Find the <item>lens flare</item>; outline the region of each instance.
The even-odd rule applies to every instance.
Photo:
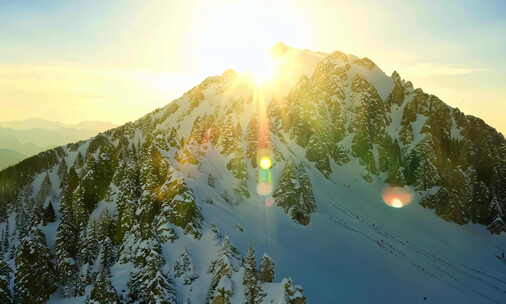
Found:
[[[395,208],[401,208],[411,203],[412,199],[412,192],[408,188],[404,187],[388,187],[383,190],[382,197],[384,202],[389,206]]]
[[[266,156],[265,156],[260,159],[260,163],[259,164],[262,169],[267,170],[271,168],[272,164],[272,162],[270,158]]]
[[[270,207],[274,205],[274,199],[273,197],[270,197],[266,198],[265,202],[265,206]]]
[[[396,198],[391,201],[391,206],[395,208],[402,208],[404,206],[401,200],[397,198]]]
[[[265,182],[259,182],[257,186],[257,192],[258,194],[263,196],[268,195],[272,193],[272,187],[271,183]]]

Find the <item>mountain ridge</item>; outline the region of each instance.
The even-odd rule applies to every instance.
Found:
[[[384,302],[412,302],[427,296],[436,301],[460,301],[464,303],[499,303],[506,289],[497,250],[506,246],[497,236],[483,233],[486,226],[494,233],[503,233],[505,195],[501,190],[505,180],[505,138],[480,120],[462,113],[400,78],[396,71],[389,78],[371,61],[334,52],[312,67],[299,68],[299,72],[312,70],[311,75],[300,75],[294,85],[284,98],[268,87],[261,91],[245,76],[230,70],[219,76],[210,77],[171,103],[135,121],[102,133],[88,140],[47,151],[0,172],[0,193],[2,228],[17,241],[37,235],[37,229],[43,231],[48,241],[47,246],[56,256],[56,273],[78,282],[81,287],[58,285],[55,293],[44,295],[56,303],[69,297],[78,301],[93,297],[91,290],[105,284],[123,300],[132,302],[144,279],[138,270],[153,270],[168,303],[187,303],[188,299],[198,303],[238,303],[267,291],[260,304],[272,299],[284,303],[304,303],[306,293],[310,301],[329,303],[336,299],[366,304],[371,295]],[[253,262],[255,254],[245,252],[252,247],[273,256],[280,276],[295,276],[305,287],[295,287],[290,279],[278,283],[256,280],[246,272],[255,272]],[[413,193],[413,202],[398,211],[381,203],[381,191],[388,186],[403,187]],[[189,260],[186,276],[177,276],[176,265]],[[259,168],[259,161],[266,155],[273,161],[270,169]],[[53,221],[37,218],[48,209],[55,208]],[[360,292],[363,279],[370,283],[369,296]],[[103,256],[111,246],[114,253],[110,262],[105,263]],[[22,246],[15,241],[8,246],[8,253]],[[108,247],[94,244],[94,239],[113,244]],[[146,301],[151,295],[142,292],[140,297]],[[86,255],[77,254],[79,248],[88,250]],[[381,282],[391,280],[398,289]],[[244,253],[242,260],[231,247]],[[263,183],[272,188],[266,190],[258,186]],[[457,260],[450,257],[457,252],[461,255]],[[470,251],[477,245],[481,252]]]

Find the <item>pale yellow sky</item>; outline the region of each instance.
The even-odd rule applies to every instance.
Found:
[[[2,7],[0,11],[0,36],[6,37],[0,41],[0,121],[37,117],[69,123],[85,120],[105,120],[120,124],[138,118],[178,97],[208,76],[222,73],[226,68],[246,69],[254,62],[253,58],[280,40],[294,47],[327,52],[338,50],[373,59],[388,75],[395,69],[406,79],[466,113],[478,116],[505,133],[506,128],[506,64],[505,21],[498,12],[497,3],[476,10],[472,1],[449,1],[444,5],[438,2],[370,1],[278,1],[273,4],[266,1],[154,1],[104,3],[100,1],[36,5],[34,1]]]

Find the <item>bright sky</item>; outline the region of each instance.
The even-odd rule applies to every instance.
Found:
[[[138,118],[144,114],[166,104],[200,82],[207,76],[221,73],[228,68],[244,68],[252,57],[280,41],[294,47],[326,52],[337,50],[371,58],[389,75],[395,69],[405,78],[468,114],[479,116],[506,134],[506,17],[506,1],[468,1],[464,0],[444,1],[363,0],[353,1],[322,0],[318,1],[253,1],[219,0],[208,1],[130,0],[101,1],[0,0],[0,121],[38,117],[69,123],[85,120],[104,120],[121,123]]]

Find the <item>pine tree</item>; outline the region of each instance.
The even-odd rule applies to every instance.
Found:
[[[57,174],[62,182],[67,174],[68,170],[68,168],[65,160],[63,159],[60,163],[59,168],[58,166],[58,170]]]
[[[302,203],[302,209],[304,216],[309,217],[309,215],[316,210],[316,203],[315,198],[313,192],[313,188],[309,177],[306,171],[303,163],[301,162],[298,166],[297,171],[298,169],[298,175],[300,186]]]
[[[4,255],[8,253],[10,248],[9,237],[10,239],[9,225],[6,225],[3,232],[3,236],[2,243],[3,253]]]
[[[190,144],[195,144],[199,146],[203,144],[205,140],[205,136],[207,129],[205,124],[206,122],[206,118],[204,115],[203,117],[199,116],[194,120],[192,127],[192,129],[189,141]]]
[[[184,250],[178,258],[174,266],[174,274],[176,278],[182,278],[185,285],[191,285],[193,281],[200,277],[195,273],[195,269],[191,259],[190,253],[188,249],[184,249]]]
[[[284,209],[285,212],[291,215],[293,219],[297,220],[300,224],[307,225],[309,222],[311,213],[316,210],[316,204],[312,189],[311,182],[303,164],[303,162],[296,166],[292,161],[288,161],[283,168],[278,184],[277,184],[273,195],[277,204]]]
[[[30,224],[29,218],[26,211],[25,206],[25,202],[29,201],[31,196],[31,187],[26,187],[22,192],[16,203],[15,208],[16,219],[15,217],[16,226],[14,230],[18,232],[20,238],[23,238],[27,234]]]
[[[86,302],[86,304],[116,304],[120,303],[120,301],[116,291],[111,283],[109,271],[106,266],[99,274],[95,283],[91,291],[89,299]]]
[[[278,206],[280,206],[288,213],[290,208],[298,203],[300,185],[297,176],[296,168],[293,161],[288,161],[283,168],[281,174],[280,178],[273,195]]]
[[[286,304],[304,304],[306,303],[306,299],[303,294],[303,290],[301,286],[295,285],[292,279],[288,278],[283,280],[282,283],[284,287],[284,299]]]
[[[221,246],[218,256],[211,264],[209,268],[209,272],[212,276],[211,280],[210,289],[208,295],[208,302],[215,304],[230,303],[229,300],[233,292],[231,282],[232,273],[237,270],[237,266],[240,260],[240,255],[238,251],[231,243],[228,237],[225,237]]]
[[[428,190],[435,186],[441,185],[441,177],[439,172],[436,166],[434,165],[437,160],[434,150],[433,138],[431,134],[427,134],[420,144],[418,144],[416,150],[417,153],[420,157],[419,161],[419,165],[415,173],[416,179],[418,181],[417,190]]]
[[[224,277],[221,277],[212,295],[210,302],[210,304],[232,304],[231,302],[231,298],[233,294],[232,282],[231,278],[227,276],[222,276]]]
[[[176,304],[176,297],[175,290],[172,286],[172,283],[161,270],[161,267],[164,263],[163,258],[160,253],[161,249],[157,241],[152,239],[148,239],[142,241],[137,252],[135,260],[136,270],[132,273],[128,284],[130,295],[130,299],[141,303],[152,304]]]
[[[105,268],[107,268],[111,266],[115,263],[115,259],[114,246],[110,237],[108,236],[103,237],[105,238],[101,238],[101,241],[99,247],[100,247],[98,257],[99,262],[100,260],[100,265]]]
[[[85,231],[88,220],[89,215],[86,206],[85,194],[85,190],[83,186],[79,185],[74,192],[72,196],[72,205],[73,219],[76,225],[77,230],[80,234]]]
[[[473,223],[479,223],[485,225],[490,222],[490,207],[491,195],[490,190],[487,186],[484,181],[475,179],[474,184],[473,199],[473,203],[475,207],[475,211],[473,213]]]
[[[315,163],[316,168],[318,168],[323,175],[328,178],[332,172],[330,165],[329,157],[331,154],[331,149],[330,145],[332,144],[331,138],[328,129],[323,129],[317,131],[310,137],[306,151],[306,155],[307,159]]]
[[[431,188],[440,184],[440,178],[439,173],[436,168],[429,159],[429,158],[424,156],[421,160],[418,169],[416,173],[417,178],[415,179],[418,181],[418,185],[417,190],[427,190]]]
[[[12,271],[8,265],[4,260],[0,258],[0,303],[9,304],[13,303],[13,299],[11,293],[9,285],[10,278]]]
[[[234,128],[232,121],[232,115],[227,115],[227,117],[222,128],[220,136],[220,145],[222,149],[222,153],[225,155],[228,155],[235,151],[239,148],[239,143],[237,135],[237,128]]]
[[[51,184],[50,179],[48,174],[47,173],[40,187],[40,189],[38,193],[36,198],[36,202],[40,202],[41,206],[42,204],[43,206],[46,199],[50,193],[52,185],[51,187]]]
[[[161,208],[160,217],[181,228],[187,233],[198,239],[201,235],[201,225],[202,217],[200,210],[197,206],[195,198],[191,189],[187,186],[185,181],[180,177],[174,174],[171,179],[167,188],[167,194],[161,195],[168,198],[163,204]]]
[[[51,260],[51,256],[46,244],[45,238],[41,231],[33,226],[29,233],[21,242],[18,248],[16,259],[16,273],[15,286],[17,303],[27,304],[30,303],[44,303],[48,300],[50,295],[56,290],[55,281],[55,276]]]
[[[53,206],[51,201],[49,201],[48,205],[45,209],[44,207],[43,219],[43,223],[45,224],[50,223],[55,221],[55,214]]]
[[[113,240],[115,244],[121,243],[126,232],[132,227],[134,219],[134,211],[136,202],[140,199],[142,190],[140,180],[140,172],[137,160],[138,160],[136,154],[131,150],[126,153],[126,156],[122,159],[117,171],[112,181],[118,186],[118,192],[116,193],[118,210],[118,215],[119,223],[114,236]]]
[[[232,172],[235,177],[241,181],[246,179],[247,175],[247,170],[246,165],[244,161],[244,157],[241,152],[237,152],[233,154],[237,156],[233,157],[227,164],[227,169]]]
[[[216,177],[213,176],[215,175],[209,174],[208,177],[208,185],[213,188],[217,187],[216,186]]]
[[[243,262],[244,271],[243,282],[245,293],[245,304],[260,304],[265,296],[260,283],[257,278],[256,259],[254,250],[252,248],[248,248],[248,253]]]
[[[259,147],[258,138],[259,127],[258,124],[256,117],[253,117],[248,124],[247,129],[247,143],[246,156],[250,159],[252,167],[255,168],[257,167],[257,151]]]
[[[273,282],[275,277],[275,265],[271,258],[268,255],[264,254],[260,261],[260,266],[258,276],[259,280],[263,282]]]
[[[84,160],[82,155],[79,151],[78,153],[75,161],[75,167],[80,168],[82,168],[84,164]]]
[[[62,214],[61,221],[57,229],[56,236],[56,268],[58,275],[58,280],[63,287],[63,292],[65,296],[74,296],[76,287],[78,284],[78,269],[74,258],[77,253],[78,244],[77,243],[76,227],[73,221],[73,215],[66,203],[63,202],[61,212]]]
[[[78,261],[81,269],[80,278],[79,280],[84,283],[87,284],[91,283],[96,274],[94,271],[93,266],[94,265],[99,253],[98,235],[97,230],[97,225],[95,221],[89,224],[86,229],[80,233],[79,242],[79,248]]]
[[[504,231],[506,230],[506,224],[504,211],[496,195],[494,194],[492,199],[490,203],[490,207],[491,211],[490,211],[492,219],[488,227],[488,228],[491,232],[499,234]]]
[[[43,218],[44,214],[43,201],[39,200],[35,200],[35,201],[32,200],[33,207],[31,213],[30,224],[33,226],[43,225]]]

